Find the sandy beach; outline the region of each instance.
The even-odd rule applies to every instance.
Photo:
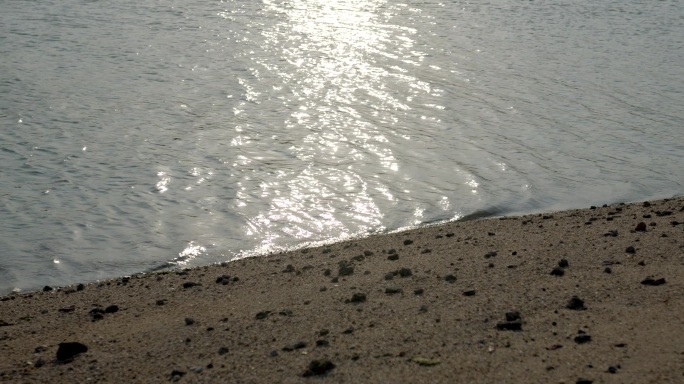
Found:
[[[684,198],[531,215],[451,223],[178,272],[168,272],[1,297],[0,305],[0,381],[18,383],[98,382],[279,383],[326,382],[541,383],[684,383]]]

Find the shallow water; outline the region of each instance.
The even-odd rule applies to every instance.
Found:
[[[684,7],[680,1],[575,1],[408,2],[378,1],[142,1],[110,2],[75,0],[41,1],[16,0],[0,3],[0,267],[0,293],[93,280],[175,266],[200,265],[305,244],[475,215],[515,214],[681,195],[684,183]]]

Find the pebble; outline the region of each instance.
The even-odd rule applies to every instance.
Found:
[[[367,297],[365,293],[354,293],[352,296],[352,297],[349,302],[354,303],[361,303],[366,301],[367,299]]]
[[[456,276],[451,274],[445,276],[445,280],[447,283],[451,283],[451,284],[455,283],[456,279]]]
[[[323,375],[335,368],[335,364],[329,360],[325,359],[315,360],[311,361],[307,370],[303,374],[304,377]]]
[[[76,342],[68,342],[64,343],[59,343],[59,346],[56,355],[57,360],[61,362],[67,362],[73,360],[78,354],[84,353],[88,351],[88,347],[82,343]]]
[[[591,341],[591,336],[589,335],[583,334],[575,337],[574,340],[577,344],[582,344],[587,343]]]
[[[585,310],[587,309],[584,304],[584,301],[577,297],[578,296],[573,296],[570,300],[566,306],[567,309],[574,310]]]
[[[666,283],[666,281],[664,278],[656,279],[654,279],[649,277],[640,282],[643,285],[654,286],[658,286]]]
[[[626,248],[625,252],[631,254],[635,254],[636,252],[636,251],[635,247],[630,245]]]

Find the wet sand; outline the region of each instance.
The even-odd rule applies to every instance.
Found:
[[[684,383],[684,198],[517,217],[452,223],[184,271],[142,276],[4,297],[0,300],[0,382],[178,382],[291,383],[311,382],[560,383]]]

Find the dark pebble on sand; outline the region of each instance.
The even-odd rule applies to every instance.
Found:
[[[290,273],[295,271],[295,269],[293,265],[292,264],[288,264],[284,270],[281,272],[286,273]]]
[[[453,284],[457,280],[455,275],[450,274],[446,276],[445,277],[445,281]]]
[[[477,293],[476,292],[475,290],[467,290],[469,291],[464,291],[463,294],[465,296],[473,296]]]
[[[346,261],[340,261],[339,266],[338,275],[341,276],[348,276],[353,275],[354,271],[354,269],[352,266],[348,265]]]
[[[404,240],[403,244],[405,245],[409,245],[413,243],[413,241],[408,239],[406,240]]]
[[[581,379],[577,379],[576,384],[593,384],[593,380],[585,379],[579,378]]]
[[[48,285],[44,286],[43,291],[46,292],[52,291],[54,289],[50,286],[46,286]]]
[[[385,293],[388,294],[395,294],[402,293],[402,289],[397,287],[388,287],[385,289]]]
[[[223,355],[229,352],[229,349],[226,347],[220,347],[218,351],[219,356],[220,355]]]
[[[415,296],[416,295],[422,295],[424,293],[424,289],[420,288],[416,289],[414,291]]]
[[[606,267],[604,270],[604,273],[609,274],[613,273],[612,272],[612,269],[610,267]]]
[[[104,311],[102,308],[98,307],[97,307],[90,310],[89,313],[93,322],[94,321],[100,320],[104,318]]]
[[[269,311],[262,311],[258,313],[257,313],[255,317],[258,320],[262,320],[267,318],[271,312]]]
[[[61,362],[66,362],[70,361],[79,354],[84,353],[88,351],[88,347],[86,345],[76,342],[69,342],[65,343],[60,343],[57,351],[56,356],[57,360]]]
[[[406,268],[402,268],[398,270],[398,272],[399,276],[404,277],[408,277],[412,276],[412,272],[410,269]]]
[[[201,284],[194,282],[186,282],[181,286],[186,289],[201,285]]]
[[[628,246],[625,251],[627,253],[631,254],[635,254],[636,252],[636,250],[634,246]]]
[[[160,299],[155,302],[155,304],[160,306],[165,304],[166,303],[166,299]]]
[[[316,346],[319,347],[328,347],[329,345],[329,341],[321,339],[316,341]]]
[[[644,222],[639,222],[635,228],[635,231],[638,231],[642,232],[646,231],[646,224]]]
[[[610,366],[607,371],[612,374],[618,373],[617,372],[617,368],[613,366]]]
[[[558,266],[562,268],[567,268],[569,267],[569,263],[567,259],[562,259],[558,262]]]
[[[498,330],[507,331],[522,331],[522,326],[521,322],[516,321],[514,322],[508,322],[498,323],[496,327]]]
[[[354,293],[352,296],[352,298],[350,300],[351,303],[361,303],[366,301],[367,299],[367,297],[365,293]]]
[[[399,259],[399,255],[397,254],[392,254],[387,257],[388,260],[395,261]]]
[[[106,307],[104,311],[104,312],[109,314],[110,313],[114,313],[119,311],[119,309],[118,305],[111,305],[107,307]]]
[[[226,285],[230,283],[230,277],[227,275],[224,275],[217,277],[216,282],[218,284]]]
[[[658,279],[654,279],[649,277],[650,278],[647,278],[642,281],[641,282],[642,285],[654,286],[658,286],[666,283],[666,280],[663,278]]]
[[[191,318],[187,317],[183,320],[185,321],[185,325],[193,325],[195,322],[195,320]]]
[[[322,359],[320,360],[315,360],[311,361],[307,370],[303,374],[304,377],[323,375],[335,368],[335,364],[333,364],[330,360]]]
[[[507,312],[505,315],[506,321],[511,322],[516,321],[520,321],[521,319],[520,313],[517,311],[510,311],[512,312]]]
[[[583,334],[575,337],[574,340],[577,344],[582,344],[587,343],[591,341],[591,336],[589,335]]]
[[[497,252],[495,251],[491,251],[484,255],[486,256],[483,257],[487,258],[491,258],[497,256]]]
[[[364,256],[368,257],[373,255],[374,253],[372,251],[366,250],[364,252]]]
[[[618,231],[616,230],[612,230],[604,234],[604,236],[609,237],[617,237],[618,235]]]
[[[578,296],[573,296],[570,300],[566,306],[567,309],[576,310],[585,310],[587,309],[584,304],[584,301],[577,297]]]
[[[560,267],[554,267],[550,274],[554,276],[563,276],[565,273],[564,269]]]
[[[387,280],[392,280],[394,278],[395,274],[396,273],[390,272],[386,274],[385,273],[384,279]]]
[[[77,291],[81,291],[84,290],[85,287],[84,284],[78,284],[76,289]]]

